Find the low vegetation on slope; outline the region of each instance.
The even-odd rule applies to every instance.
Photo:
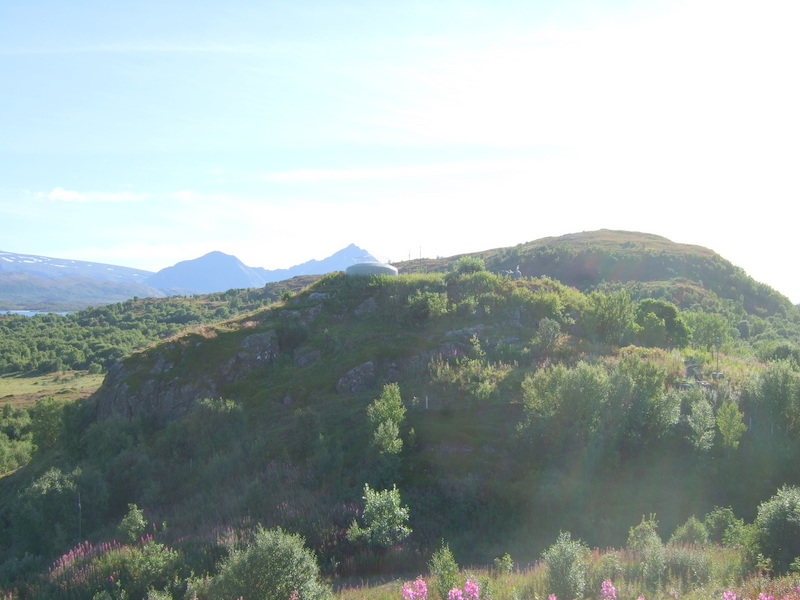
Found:
[[[232,561],[241,559],[267,530],[297,533],[315,554],[323,576],[333,578],[391,573],[434,573],[430,556],[445,543],[463,564],[487,564],[506,553],[532,563],[568,531],[583,545],[626,549],[605,555],[586,593],[606,575],[636,583],[631,592],[659,593],[675,573],[686,573],[683,586],[737,584],[758,560],[784,572],[791,568],[794,548],[777,554],[770,523],[788,521],[766,503],[784,485],[788,499],[799,482],[800,372],[797,365],[800,316],[796,310],[754,313],[707,288],[697,302],[674,303],[665,291],[644,298],[641,286],[602,287],[586,293],[552,279],[490,273],[479,258],[465,257],[447,272],[385,277],[328,276],[279,304],[151,346],[114,365],[100,391],[88,401],[69,402],[50,399],[28,415],[7,409],[2,430],[9,446],[27,441],[32,459],[2,479],[0,586],[21,596],[57,597],[67,587],[85,598],[100,593],[168,597],[212,597]],[[407,537],[372,536],[363,503],[370,490],[399,494],[390,515],[407,506]],[[683,543],[700,543],[689,534],[692,514],[715,532],[713,541],[725,545],[730,567],[711,576],[710,555],[680,549]],[[137,510],[147,517],[139,539],[123,540],[117,525],[136,520]],[[529,595],[552,592],[545,583],[530,583]],[[652,551],[653,565],[628,559]],[[672,551],[662,540],[674,536]]]
[[[150,298],[144,299],[134,298],[120,303],[88,308],[66,315],[52,313],[27,316],[12,314],[0,314],[0,375],[30,375],[54,373],[66,370],[88,370],[94,373],[103,372],[123,357],[134,351],[185,331],[186,327],[222,321],[239,314],[250,312],[279,300],[283,294],[298,291],[319,277],[309,276],[267,285],[263,288],[251,290],[231,290],[227,292],[193,297]]]

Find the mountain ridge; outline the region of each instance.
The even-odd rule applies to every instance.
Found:
[[[344,269],[356,260],[376,260],[369,252],[352,243],[323,260],[313,259],[288,268],[271,270],[244,265],[237,257],[218,251],[212,251],[198,258],[186,260],[156,272],[108,264],[0,251],[0,310],[22,310],[68,312],[96,305],[108,304],[136,297],[162,297],[170,295],[189,295],[227,291],[231,289],[261,287],[266,284],[306,275],[321,274]]]

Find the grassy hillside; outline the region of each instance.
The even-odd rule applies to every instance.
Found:
[[[91,370],[96,373],[104,370],[129,353],[180,333],[190,327],[222,321],[238,314],[244,314],[277,301],[285,294],[296,292],[319,278],[319,276],[305,276],[266,285],[262,288],[233,290],[222,293],[188,297],[150,298],[133,298],[120,303],[88,308],[67,315],[43,314],[28,317],[20,315],[0,315],[0,375],[26,376],[53,373],[69,370]]]
[[[762,316],[777,313],[786,314],[795,308],[788,299],[769,287],[753,280],[742,270],[709,249],[694,245],[678,244],[660,236],[635,232],[601,230],[540,239],[512,247],[490,250],[469,255],[482,258],[491,272],[514,271],[518,266],[523,276],[552,278],[585,292],[611,284],[631,284],[640,297],[651,297],[654,287],[673,296],[669,300],[683,307],[705,300],[710,292],[720,300],[729,300],[741,305],[746,312]],[[403,272],[446,271],[460,256],[431,260],[418,260],[400,264]]]
[[[101,573],[120,550],[104,546],[120,536],[116,527],[136,503],[147,518],[149,534],[179,555],[169,557],[168,578],[185,591],[188,574],[216,576],[221,560],[259,524],[301,533],[330,578],[423,572],[432,551],[446,540],[463,564],[487,564],[507,551],[521,561],[533,561],[566,529],[592,546],[622,546],[643,515],[658,514],[659,532],[665,539],[692,515],[705,516],[716,506],[729,506],[737,517],[752,521],[759,505],[784,484],[799,484],[800,372],[797,366],[800,314],[790,305],[769,313],[765,304],[749,312],[744,295],[726,299],[730,286],[710,287],[710,274],[728,268],[708,252],[702,285],[678,269],[675,281],[598,281],[585,292],[548,277],[502,275],[483,270],[475,257],[425,267],[429,272],[368,279],[329,275],[275,304],[216,323],[194,324],[189,332],[146,346],[112,367],[102,388],[89,400],[73,402],[50,399],[31,409],[29,426],[22,415],[6,410],[3,428],[10,445],[28,443],[32,459],[0,480],[0,589],[57,597],[50,563],[82,539],[90,543],[92,572]],[[362,519],[364,484],[380,490],[396,484],[410,511],[411,537],[383,550],[361,546],[345,535],[354,519]],[[673,253],[681,265],[702,264],[703,251],[678,248],[658,237],[640,251],[640,262],[653,253],[663,265]],[[371,407],[390,383],[397,383],[405,412],[395,423],[373,418]],[[486,255],[486,264],[503,266],[516,257],[556,247],[550,242]],[[691,286],[698,293],[678,305],[668,299]],[[572,241],[555,254],[586,259]],[[91,597],[100,579],[90,579],[81,589]],[[604,254],[592,248],[601,263],[616,252],[612,243]]]

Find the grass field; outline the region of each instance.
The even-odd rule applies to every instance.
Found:
[[[0,376],[0,405],[10,403],[16,406],[31,406],[40,398],[47,396],[57,396],[73,400],[89,396],[100,387],[104,378],[104,374],[92,374],[82,371],[71,371],[34,377],[12,376]]]

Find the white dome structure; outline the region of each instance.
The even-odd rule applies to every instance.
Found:
[[[387,263],[375,262],[363,262],[354,264],[346,268],[346,275],[351,276],[369,276],[380,275],[397,276],[399,272],[397,268]]]

